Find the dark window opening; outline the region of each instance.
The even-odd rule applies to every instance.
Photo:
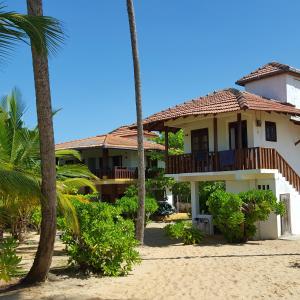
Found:
[[[233,150],[237,148],[238,144],[238,122],[231,122],[233,123],[229,123],[229,145],[231,150]],[[245,120],[243,121],[242,122],[242,148],[248,148],[247,126],[247,121]]]
[[[277,131],[276,124],[277,123],[273,122],[266,121],[265,124],[266,140],[266,141],[277,142]]]

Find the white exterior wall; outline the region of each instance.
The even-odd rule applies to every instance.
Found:
[[[273,113],[257,112],[253,112],[253,119],[260,119],[262,122],[261,127],[257,127],[255,121],[253,124],[254,126],[252,130],[254,137],[254,147],[258,147],[275,148],[292,167],[300,176],[300,143],[296,147],[295,144],[300,138],[300,126],[295,124],[289,120],[289,116],[281,114]],[[277,142],[272,142],[266,141],[265,132],[265,121],[271,121],[276,123],[277,133]]]
[[[209,136],[209,150],[212,151],[214,150],[214,136],[213,121],[213,117],[194,117],[186,118],[185,123],[181,123],[180,127],[183,128],[184,134],[184,153],[191,153],[191,131],[198,129],[208,128]],[[229,123],[237,121],[237,115],[238,111],[233,113],[227,113],[221,114],[217,116],[218,120],[218,150],[220,151],[225,150],[229,150]],[[242,112],[242,120],[247,120],[248,144],[249,147],[253,147],[254,143],[254,137],[253,128],[255,120],[254,115],[250,112]],[[166,123],[170,126],[176,124],[177,127],[179,124],[174,121]]]
[[[134,168],[137,167],[138,163],[138,156],[137,151],[131,150],[110,149],[108,150],[109,154],[109,167],[112,167],[112,156],[122,156],[122,166],[125,167],[130,167]],[[99,158],[103,156],[103,154],[102,149],[96,148],[89,148],[91,149],[86,149],[82,150],[81,154],[83,159],[94,158]],[[164,162],[159,161],[158,163],[158,167],[164,167]],[[96,159],[96,168],[99,168],[99,161],[100,160]],[[147,157],[147,152],[145,152],[145,153]]]
[[[250,82],[245,84],[245,90],[248,92],[256,94],[264,97],[282,101],[286,102],[287,100],[286,74],[282,74],[275,76],[269,77],[255,81]]]
[[[254,81],[245,84],[245,90],[251,93],[253,93],[264,97],[273,99],[289,103],[296,106],[298,108],[300,108],[300,79],[296,77],[289,74],[283,74],[274,76]]]

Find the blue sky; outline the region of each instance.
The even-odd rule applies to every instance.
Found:
[[[185,0],[135,0],[142,75],[142,86],[144,117],[194,97],[204,95],[212,91],[233,86],[237,79],[261,65],[274,60],[300,68],[299,0],[253,0],[249,1],[233,0]],[[64,46],[56,56],[50,59],[50,67],[53,107],[62,109],[55,117],[55,132],[56,142],[91,136],[107,132],[123,124],[135,122],[135,109],[132,62],[125,0],[44,0],[44,14],[56,17],[62,21],[68,37]],[[30,49],[26,46],[18,45],[7,63],[0,68],[0,92],[2,96],[16,86],[20,89],[28,109],[25,118],[27,125],[34,126],[36,122],[35,101]],[[10,10],[25,12],[25,0],[10,0],[5,2]]]

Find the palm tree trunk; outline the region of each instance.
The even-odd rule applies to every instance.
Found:
[[[136,228],[136,239],[140,241],[142,245],[144,240],[145,204],[145,173],[144,152],[144,148],[143,141],[144,137],[142,115],[142,101],[141,90],[140,69],[138,51],[137,37],[135,21],[134,9],[132,0],[127,0],[127,8],[131,39],[132,52],[134,68],[135,91],[136,103],[137,126],[138,152],[138,193],[139,205],[137,217]]]
[[[48,64],[47,53],[38,53],[32,45],[32,54],[35,86],[36,98],[36,102],[40,140],[41,170],[42,177],[41,190],[42,194],[41,205],[42,216],[40,240],[34,262],[31,269],[23,281],[25,283],[33,283],[45,281],[51,264],[52,260],[56,230],[56,177],[55,150],[53,126],[50,88]],[[28,15],[43,15],[42,6],[42,0],[27,0]]]

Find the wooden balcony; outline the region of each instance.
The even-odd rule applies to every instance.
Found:
[[[193,154],[187,154],[168,156],[166,166],[166,174],[171,174],[211,172],[239,170],[268,169],[276,169],[293,185],[296,190],[300,191],[300,177],[278,152],[276,149],[255,147],[257,148],[250,148],[212,152]]]
[[[92,170],[92,171],[95,175],[101,179],[136,179],[137,177],[137,172],[136,168],[117,167],[113,167],[115,168],[105,170],[103,169]]]

